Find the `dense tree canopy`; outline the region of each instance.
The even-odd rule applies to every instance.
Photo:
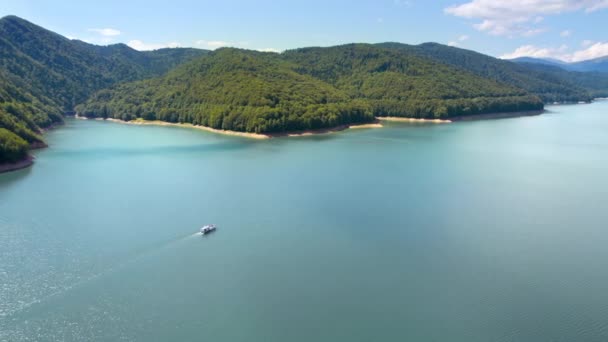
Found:
[[[0,71],[0,128],[5,128],[13,132],[25,140],[31,143],[40,142],[42,138],[38,135],[39,127],[47,127],[53,122],[62,122],[62,115],[56,106],[44,104],[35,97],[15,85]]]
[[[297,71],[323,80],[346,92],[352,98],[364,98],[371,105],[375,116],[399,116],[421,118],[446,118],[463,115],[471,115],[504,111],[508,112],[513,111],[541,109],[543,105],[538,98],[530,95],[524,90],[479,77],[465,71],[411,54],[368,44],[350,44],[328,48],[309,48],[287,51],[282,58],[294,63]]]
[[[110,117],[128,120],[137,118],[188,123],[238,131],[267,133],[332,127],[345,124],[370,122],[377,116],[396,116],[420,118],[448,118],[469,115],[542,109],[543,102],[588,101],[594,96],[608,96],[608,74],[570,72],[548,66],[533,66],[504,61],[474,52],[432,43],[415,46],[393,43],[371,44],[354,44],[325,48],[302,48],[279,54],[233,49],[222,49],[212,52],[194,49],[164,49],[140,53],[123,44],[98,46],[66,38],[14,16],[0,18],[0,128],[13,133],[3,135],[12,148],[24,141],[29,145],[42,143],[41,129],[63,122],[63,114],[76,111],[90,117]],[[2,152],[0,163],[17,154]]]
[[[342,124],[368,122],[379,116],[387,115],[426,118],[445,118],[461,115],[470,115],[500,111],[513,111],[543,108],[540,100],[519,89],[499,84],[444,65],[397,53],[371,45],[360,44],[329,48],[300,49],[279,54],[225,48],[181,66],[163,77],[120,85],[97,93],[77,110],[83,115],[91,117],[111,117],[127,120],[138,118],[198,124],[216,128],[250,132],[272,132],[324,128]]]
[[[499,59],[468,50],[432,43],[427,43],[415,46],[397,43],[383,43],[377,45],[407,54],[414,54],[425,58],[429,58],[441,63],[456,67],[482,77],[513,86],[538,96],[546,103],[559,102],[568,102],[591,101],[593,97],[586,88],[571,79],[567,73],[552,73],[548,72],[509,61]]]
[[[593,71],[589,72],[569,71],[556,66],[546,65],[535,63],[519,63],[527,68],[535,71],[553,75],[565,79],[579,87],[586,89],[592,98],[602,97],[608,97],[608,72],[599,72]]]
[[[4,128],[0,128],[0,161],[9,162],[15,162],[20,160],[24,158],[27,154],[28,147],[28,143],[24,140],[15,134],[8,130]]]
[[[251,132],[274,132],[336,126],[341,124],[372,121],[373,117],[368,104],[353,100],[343,92],[328,84],[312,77],[295,72],[289,63],[282,61],[278,54],[232,49],[221,49],[209,55],[177,68],[164,77],[119,85],[111,89],[98,92],[78,110],[84,116],[112,117],[127,120],[139,117],[149,120],[160,120],[172,122],[187,122],[222,129]]]
[[[93,92],[119,82],[135,80],[160,75],[176,65],[205,53],[205,50],[187,49],[168,49],[151,52],[139,52],[123,44],[104,46],[96,46],[81,41],[71,40],[14,16],[0,18],[0,68],[15,79],[19,79],[23,87],[35,96],[43,96],[51,100],[64,111],[71,111],[75,105],[84,101]]]
[[[123,44],[108,46],[97,46],[65,38],[14,16],[0,18],[0,128],[7,129],[31,144],[41,142],[40,129],[63,122],[63,113],[73,111],[75,105],[84,101],[94,92],[119,82],[136,80],[160,75],[177,65],[206,53],[204,50],[190,49],[164,49],[148,52],[141,52],[134,50]],[[0,158],[0,163],[6,162]]]

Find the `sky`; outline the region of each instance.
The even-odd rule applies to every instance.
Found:
[[[204,0],[109,0],[97,1],[75,0],[0,0],[0,16],[16,15],[72,39],[80,39],[94,44],[107,45],[121,42],[141,51],[166,47],[194,47],[208,49],[230,46],[267,51],[278,51],[309,46],[328,46],[355,42],[374,43],[389,41],[414,44],[432,41],[478,51],[490,55],[503,58],[527,56],[559,59],[571,62],[600,57],[608,55],[608,0],[441,0],[437,1],[407,0],[309,0],[305,1],[239,0],[208,1]]]

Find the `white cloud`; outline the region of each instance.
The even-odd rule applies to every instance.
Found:
[[[561,32],[560,35],[562,37],[570,37],[572,33],[570,30],[565,30]]]
[[[590,40],[584,40],[581,42],[581,46],[586,47],[587,47],[594,44],[594,41]]]
[[[470,37],[467,35],[459,35],[456,40],[448,42],[447,45],[455,47],[460,46],[460,42],[461,43],[468,40]]]
[[[204,48],[214,50],[223,47],[237,47],[242,44],[233,42],[214,40],[210,41],[204,40],[200,40],[195,42],[196,45]]]
[[[608,42],[599,42],[591,45],[586,48],[586,49],[574,52],[571,56],[570,60],[574,62],[608,56]]]
[[[98,36],[90,37],[89,41],[99,44],[104,44],[104,45],[112,43],[117,36],[121,35],[121,31],[111,28],[91,28],[86,30],[89,32],[93,32]]]
[[[87,30],[90,32],[94,32],[102,36],[109,37],[113,37],[118,36],[122,33],[119,30],[111,28],[100,28],[102,29],[96,28],[92,28]]]
[[[525,45],[518,48],[514,51],[500,56],[500,58],[507,59],[511,59],[521,57],[548,58],[558,59],[568,62],[577,62],[601,57],[608,56],[608,42],[599,42],[583,41],[583,45],[584,49],[572,52],[569,49],[567,45],[563,45],[557,48],[553,47],[539,47],[532,45]]]
[[[193,44],[197,47],[205,49],[213,50],[218,49],[223,47],[246,48],[263,52],[271,52],[280,53],[281,50],[274,48],[269,47],[263,48],[257,48],[249,47],[251,43],[244,41],[238,42],[234,42],[218,40],[198,40]]]
[[[164,43],[144,43],[143,41],[139,40],[132,40],[127,43],[127,45],[134,49],[141,51],[145,51],[154,50],[165,48],[174,48],[179,47],[182,45],[180,43],[176,42],[171,42],[163,44]]]
[[[257,49],[258,51],[263,52],[269,52],[280,53],[281,51],[281,50],[273,48],[263,48],[261,49]]]
[[[474,26],[477,30],[486,32],[493,35],[503,35],[507,36],[522,35],[527,36],[544,32],[544,30],[533,26],[543,21],[543,16],[552,15],[576,11],[592,12],[601,9],[608,8],[608,0],[473,0],[466,3],[445,8],[443,12],[455,16],[479,21]]]
[[[522,57],[547,58],[561,58],[557,56],[562,56],[567,48],[568,47],[564,45],[559,48],[555,48],[537,47],[533,45],[525,45],[518,48],[514,51],[510,53],[500,56],[500,58],[505,59],[512,59]]]

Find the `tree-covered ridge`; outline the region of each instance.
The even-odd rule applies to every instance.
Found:
[[[250,132],[277,132],[289,130],[302,130],[337,126],[343,124],[373,121],[373,117],[368,105],[352,99],[343,92],[322,81],[295,72],[292,65],[284,61],[276,54],[225,48],[181,66],[160,78],[119,85],[111,89],[98,92],[82,106],[77,107],[79,114],[91,117],[111,117],[128,120],[140,117],[149,120],[159,120],[173,122],[186,122],[221,129]]]
[[[319,78],[346,92],[353,98],[362,98],[367,100],[376,116],[398,116],[422,118],[446,118],[464,115],[471,115],[495,112],[504,112],[541,109],[543,105],[538,98],[531,96],[523,90],[473,75],[465,71],[411,54],[367,44],[351,44],[326,48],[307,48],[288,51],[283,54],[283,58],[295,64],[298,72]]]
[[[75,105],[84,101],[94,92],[120,82],[136,80],[160,75],[184,62],[205,54],[205,50],[191,49],[166,49],[144,52],[137,51],[123,44],[107,46],[96,46],[79,41],[71,40],[14,16],[0,18],[0,128],[5,128],[31,144],[40,145],[42,141],[40,134],[41,129],[63,121],[63,113],[73,111]],[[6,155],[0,151],[0,156]],[[6,162],[0,158],[0,163]]]
[[[177,49],[148,52],[139,52],[123,44],[107,46],[96,46],[83,42],[69,39],[14,16],[0,18],[0,69],[29,86],[28,91],[36,96],[44,96],[51,99],[64,111],[71,111],[75,105],[84,101],[93,92],[110,86],[118,82],[129,81],[160,75],[176,65],[205,53],[207,51],[192,49]]]
[[[520,65],[533,70],[565,79],[579,87],[586,89],[592,98],[604,97],[608,97],[608,73],[604,72],[591,71],[589,72],[569,71],[557,66],[548,65],[546,64],[532,63],[518,62]]]
[[[76,109],[83,115],[94,117],[113,117],[128,120],[136,118],[190,123],[222,129],[263,133],[328,128],[345,124],[369,122],[376,116],[396,116],[420,118],[445,118],[499,112],[510,112],[543,109],[543,102],[584,101],[608,94],[608,77],[600,73],[575,73],[548,66],[527,66],[501,60],[470,51],[430,43],[413,46],[395,43],[371,44],[354,44],[325,48],[302,48],[279,54],[233,49],[221,49],[211,53],[195,49],[166,49],[144,52],[136,51],[123,44],[97,46],[66,38],[17,17],[10,16],[0,19],[0,125],[28,143],[39,145],[41,129],[63,121],[62,114]]]
[[[0,160],[10,163],[16,162],[23,159],[27,156],[27,152],[29,147],[28,143],[23,139],[17,135],[10,131],[4,128],[0,128]]]
[[[468,50],[432,43],[427,43],[415,46],[397,43],[383,43],[378,45],[382,47],[409,54],[415,54],[424,58],[429,58],[441,63],[465,70],[479,76],[516,87],[538,96],[546,103],[561,102],[591,101],[593,98],[589,91],[574,82],[565,74],[548,73],[511,62],[499,59]]]
[[[39,134],[40,132],[40,127],[47,127],[55,123],[59,123],[63,120],[60,110],[49,100],[44,98],[39,99],[28,93],[20,87],[12,82],[9,77],[0,72],[0,128],[8,129],[29,143],[41,143],[42,139]],[[41,102],[46,101],[47,103]]]
[[[539,99],[519,89],[481,78],[451,67],[367,44],[357,44],[330,48],[314,48],[294,50],[283,54],[265,53],[227,48],[219,50],[177,68],[163,77],[120,85],[97,93],[81,106],[77,107],[78,112],[89,117],[111,117],[129,120],[136,118],[174,122],[184,122],[230,130],[263,133],[326,128],[344,124],[370,122],[377,116],[398,116],[422,118],[446,118],[463,115],[541,109],[543,105]]]

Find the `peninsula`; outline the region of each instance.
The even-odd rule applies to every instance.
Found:
[[[137,51],[123,44],[100,46],[69,39],[15,16],[0,18],[0,129],[0,165],[5,165],[1,170],[15,169],[9,164],[30,165],[32,160],[27,153],[28,148],[45,146],[42,134],[44,130],[62,123],[64,115],[77,115],[88,118],[112,119],[139,124],[165,124],[185,126],[226,134],[257,138],[298,136],[331,132],[358,127],[380,127],[378,120],[396,120],[442,122],[536,114],[542,112],[545,103],[562,102],[590,102],[593,95],[607,94],[608,74],[604,75],[543,70],[461,49],[433,43],[412,46],[398,43],[364,44],[303,48],[277,53],[230,48],[223,48],[213,51],[188,48],[176,48],[151,51]]]

